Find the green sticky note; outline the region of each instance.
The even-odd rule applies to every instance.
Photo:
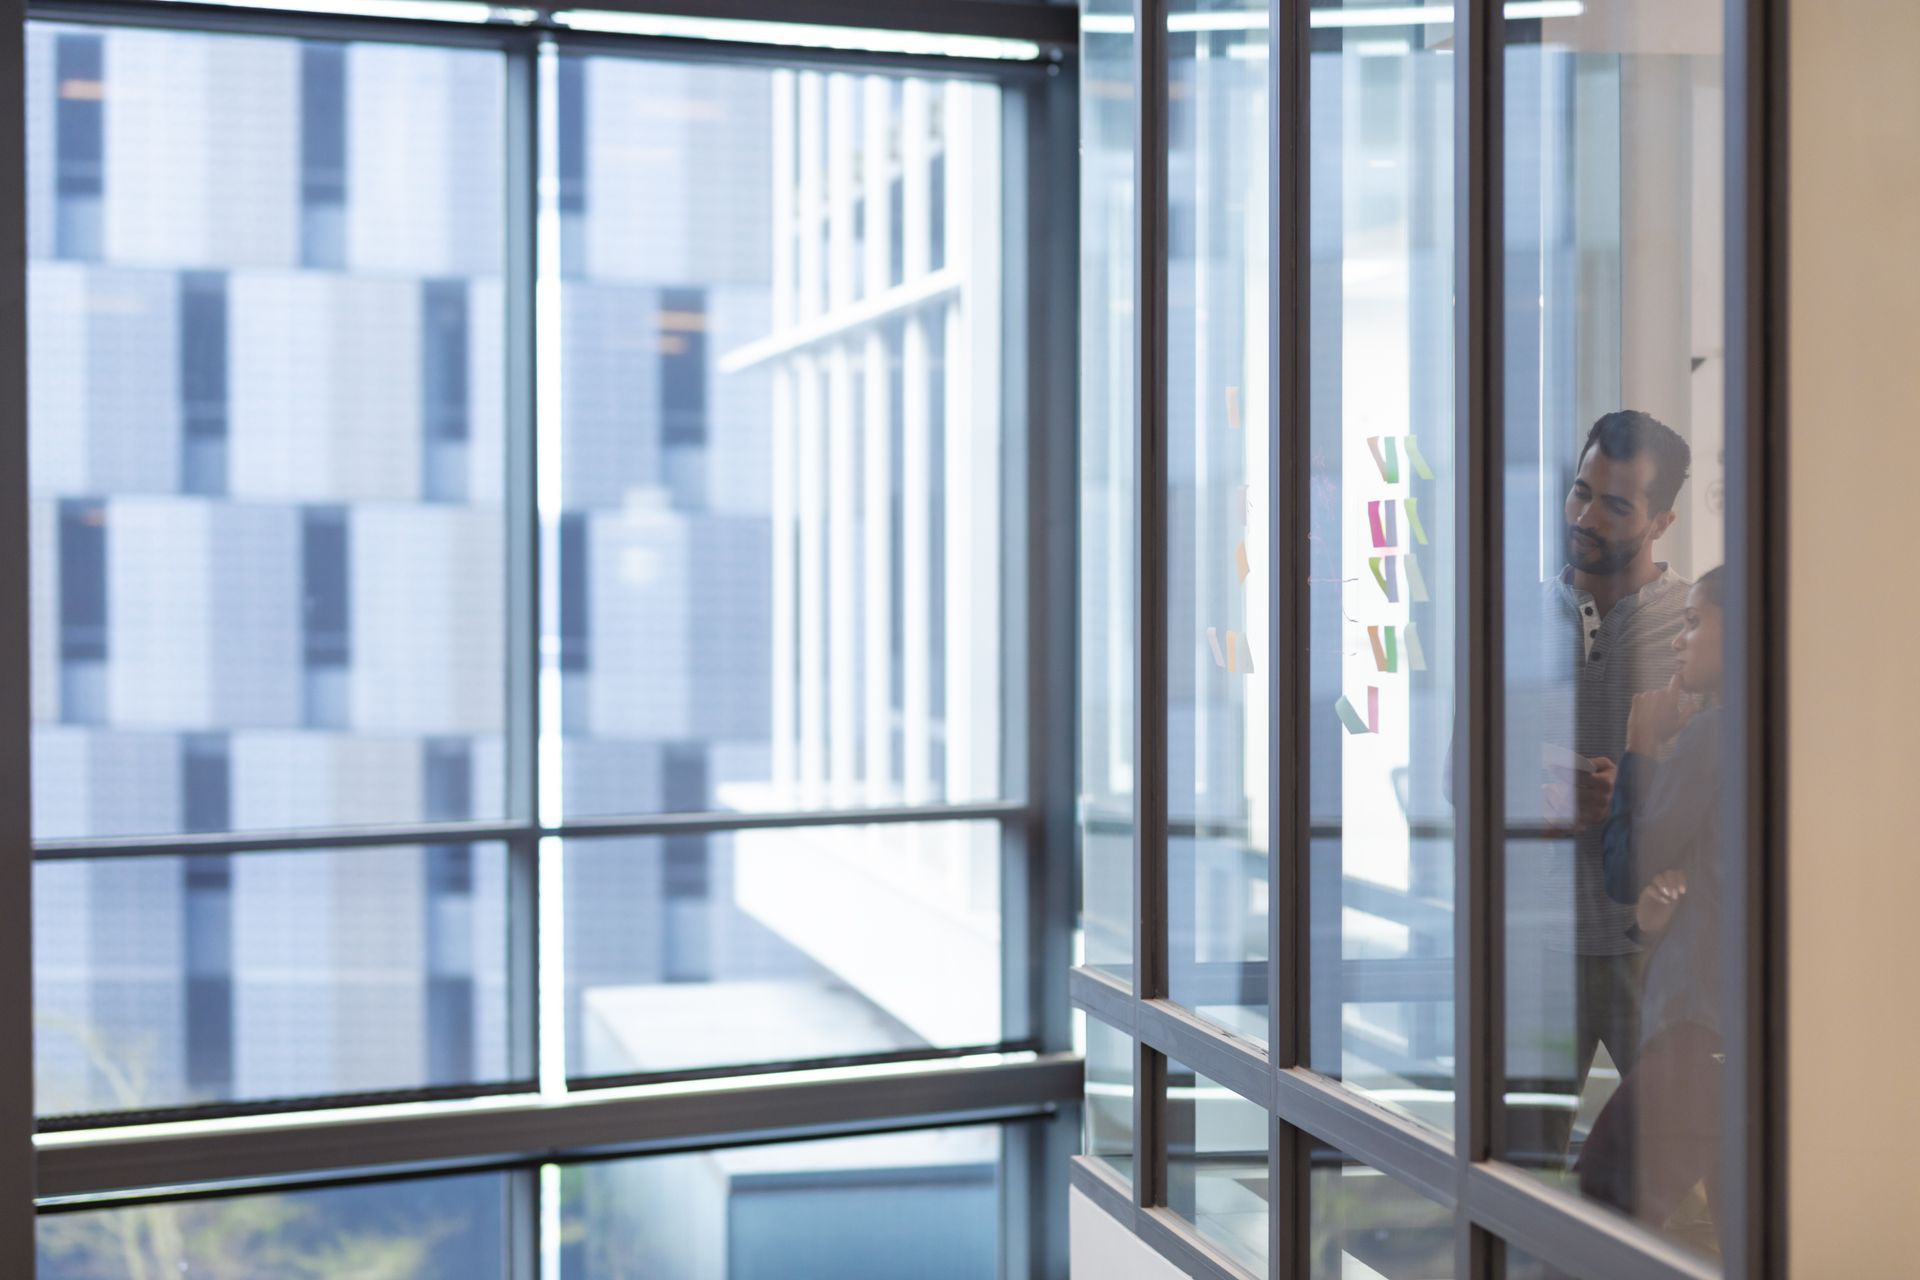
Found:
[[[1407,456],[1416,476],[1421,480],[1430,481],[1434,479],[1434,474],[1420,450],[1416,438],[1409,434],[1406,438]]]
[[[1428,545],[1428,539],[1417,510],[1417,499],[1409,498],[1404,500],[1403,504],[1405,508],[1410,527],[1418,545]]]
[[[1334,705],[1335,713],[1350,734],[1366,734],[1372,732],[1347,697],[1343,693]]]

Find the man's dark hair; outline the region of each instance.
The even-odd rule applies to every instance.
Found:
[[[1648,486],[1649,511],[1655,515],[1672,510],[1680,488],[1688,476],[1691,459],[1690,446],[1675,431],[1649,414],[1635,410],[1621,410],[1604,415],[1593,424],[1577,461],[1583,464],[1588,453],[1596,447],[1608,458],[1621,462],[1643,455],[1650,456],[1654,463],[1654,474]]]

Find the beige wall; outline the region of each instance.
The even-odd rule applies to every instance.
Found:
[[[1920,524],[1920,223],[1920,5],[1910,0],[1795,0],[1791,6],[1790,249],[1789,1002],[1789,1181],[1792,1275],[1799,1277],[1920,1275],[1913,1234],[1920,1205],[1920,1007],[1920,822],[1920,678],[1914,670],[1920,599],[1913,582]]]

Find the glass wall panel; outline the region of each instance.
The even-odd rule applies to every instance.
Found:
[[[996,85],[965,81],[564,56],[550,73],[558,175],[544,221],[558,303],[560,401],[541,423],[554,470],[541,495],[548,572],[543,725],[556,738],[566,815],[870,806],[975,800],[1002,795],[1002,504],[1000,98]]]
[[[504,845],[480,844],[208,856],[150,856],[38,863],[34,871],[34,1011],[37,1109],[43,1116],[472,1084],[507,1076],[507,860]]]
[[[514,1177],[490,1173],[206,1199],[178,1203],[42,1214],[37,1227],[39,1280],[103,1280],[107,1277],[275,1277],[284,1280],[336,1280],[340,1277],[405,1277],[409,1280],[504,1280],[514,1272],[509,1241]]]
[[[43,840],[501,816],[505,664],[503,479],[503,58],[481,51],[36,24],[27,31],[33,749],[35,835]]]
[[[1512,1244],[1503,1244],[1502,1273],[1506,1280],[1587,1280],[1587,1278],[1548,1264]]]
[[[1133,956],[1133,780],[1135,743],[1136,473],[1134,270],[1135,251],[1133,37],[1131,0],[1090,0],[1082,7],[1080,281],[1079,807],[1084,964],[1130,975]]]
[[[1173,1060],[1167,1062],[1166,1134],[1168,1170],[1167,1206],[1198,1229],[1201,1236],[1257,1275],[1266,1275],[1269,1246],[1269,1151],[1271,1122],[1267,1110]]]
[[[1720,6],[1701,3],[1659,8],[1602,0],[1575,16],[1509,22],[1506,67],[1505,633],[1508,1157],[1711,1253],[1715,1250],[1714,1185],[1719,1153],[1721,858],[1718,813],[1722,788],[1721,652],[1724,551],[1723,98]]]
[[[1168,16],[1167,439],[1166,467],[1168,638],[1168,895],[1170,992],[1175,1001],[1262,1044],[1267,1039],[1269,684],[1268,458],[1269,454],[1267,7],[1263,0],[1178,0]]]
[[[1455,1222],[1453,1213],[1385,1174],[1361,1164],[1336,1149],[1317,1145],[1313,1150],[1309,1186],[1310,1280],[1444,1280],[1455,1275]]]
[[[1308,789],[1312,918],[1310,1064],[1388,1106],[1444,1130],[1451,1130],[1454,1077],[1452,973],[1454,626],[1458,607],[1452,392],[1453,8],[1447,5],[1314,5],[1310,17],[1310,380]]]
[[[1133,1037],[1077,1010],[1074,1015],[1080,1032],[1080,1048],[1085,1057],[1086,1085],[1083,1132],[1083,1153],[1102,1160],[1125,1179],[1132,1179],[1134,1143],[1134,1098],[1136,1087],[1136,1052]]]
[[[1001,1038],[1000,828],[992,822],[952,822],[756,830],[712,835],[574,840],[565,843],[567,1069],[574,1075],[623,1075],[997,1043]]]
[[[1003,1132],[995,1126],[968,1127],[727,1149],[569,1166],[561,1169],[559,1275],[564,1280],[608,1280],[630,1276],[776,1280],[804,1276],[873,1280],[910,1276],[942,1280],[993,1280],[1000,1272],[1000,1164]]]

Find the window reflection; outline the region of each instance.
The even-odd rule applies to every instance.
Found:
[[[1171,1059],[1167,1064],[1167,1206],[1198,1229],[1201,1236],[1257,1275],[1265,1275],[1269,1248],[1269,1169],[1270,1115],[1265,1109]]]
[[[1171,6],[1168,40],[1167,488],[1168,554],[1168,937],[1171,998],[1228,1028],[1263,1043],[1267,1037],[1269,684],[1268,457],[1267,32],[1246,17],[1265,18],[1266,4],[1255,0],[1204,0]]]
[[[1311,421],[1308,752],[1312,923],[1311,1065],[1391,1107],[1445,1130],[1452,1127],[1453,1049],[1452,956],[1453,816],[1448,786],[1453,707],[1453,635],[1456,611],[1452,436],[1452,33],[1447,6],[1434,6],[1434,22],[1316,28],[1310,57]]]
[[[1505,662],[1508,1158],[1713,1253],[1720,1083],[1719,1007],[1721,725],[1719,668],[1724,618],[1721,259],[1722,97],[1718,7],[1685,3],[1630,23],[1627,5],[1597,2],[1574,16],[1508,23],[1506,57]]]

